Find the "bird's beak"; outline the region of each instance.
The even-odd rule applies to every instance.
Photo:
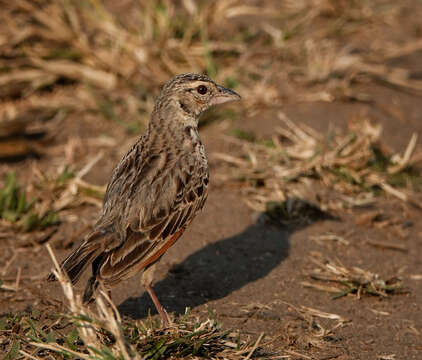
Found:
[[[236,101],[241,99],[241,96],[234,91],[232,90],[219,85],[217,85],[217,91],[218,89],[217,95],[216,93],[210,101],[211,105],[215,105],[225,103],[231,101]]]

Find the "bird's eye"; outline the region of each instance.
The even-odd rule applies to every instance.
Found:
[[[201,85],[197,87],[197,92],[202,95],[206,94],[208,90],[206,86],[202,85]]]

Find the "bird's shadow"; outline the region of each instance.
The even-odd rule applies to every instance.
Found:
[[[184,313],[186,307],[194,308],[211,300],[220,299],[241,288],[247,284],[264,277],[273,269],[277,267],[289,254],[289,233],[316,221],[331,218],[328,214],[322,214],[313,221],[309,221],[290,227],[285,224],[274,224],[274,219],[265,214],[261,215],[256,223],[246,228],[243,232],[208,245],[187,257],[184,261],[172,268],[164,279],[154,284],[154,289],[160,301],[167,311],[179,314]],[[156,310],[148,294],[146,292],[140,297],[131,297],[118,306],[119,312],[132,318],[144,318],[150,313],[155,314]]]

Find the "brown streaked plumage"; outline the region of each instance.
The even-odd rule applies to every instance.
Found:
[[[92,275],[88,282],[84,294],[84,301],[88,302],[95,296],[95,292],[100,282],[107,289],[143,270],[142,283],[150,295],[163,321],[168,322],[167,315],[158,300],[151,286],[154,267],[168,248],[175,243],[205,203],[209,178],[208,166],[205,152],[198,133],[198,121],[201,113],[213,105],[240,99],[238,94],[217,84],[204,75],[192,74],[177,75],[166,84],[157,100],[147,131],[133,146],[114,169],[105,195],[102,213],[93,230],[73,253],[63,261],[61,266],[73,283],[77,282],[82,272],[88,265],[92,263]],[[54,275],[50,274],[49,280],[54,280]]]

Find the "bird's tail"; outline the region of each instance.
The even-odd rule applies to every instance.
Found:
[[[94,299],[94,294],[99,285],[99,282],[96,276],[91,276],[88,282],[84,291],[83,298],[83,303],[86,304],[92,302]]]
[[[100,250],[99,242],[95,240],[103,235],[103,234],[99,232],[94,232],[89,235],[85,241],[62,262],[60,266],[62,270],[66,273],[72,283],[75,284],[79,279],[82,273],[91,262],[97,257]],[[57,280],[55,275],[53,273],[49,273],[47,280],[49,281],[53,281]]]

